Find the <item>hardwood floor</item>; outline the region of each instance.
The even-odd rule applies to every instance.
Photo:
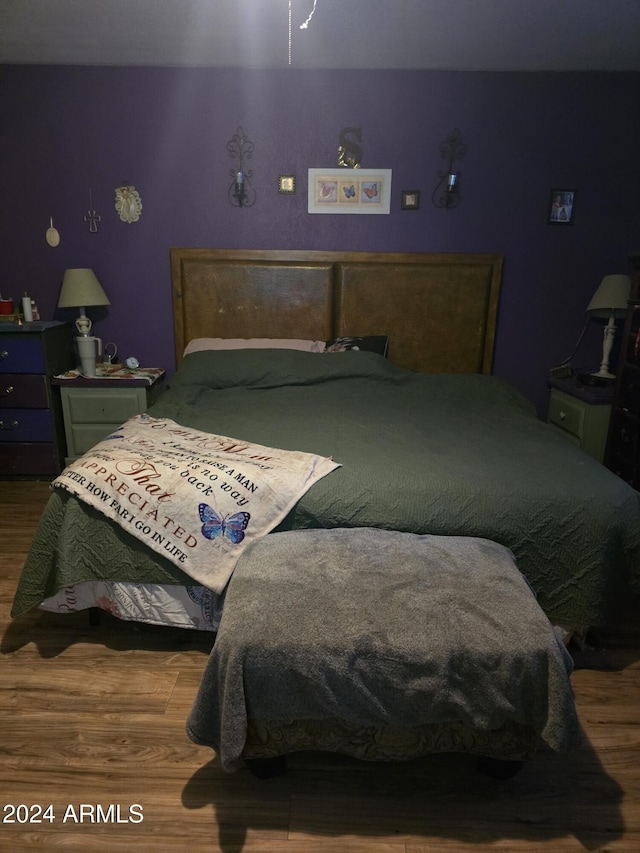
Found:
[[[226,775],[216,765],[211,750],[193,745],[183,729],[212,640],[190,632],[144,628],[108,619],[91,628],[85,613],[61,617],[37,611],[12,622],[9,615],[14,589],[48,490],[47,483],[1,482],[0,487],[1,538],[0,551],[1,688],[0,693],[0,850],[14,851],[68,848],[81,850],[246,851],[305,853],[461,853],[467,851],[640,851],[640,644],[637,634],[606,638],[606,650],[575,652],[577,668],[572,679],[586,740],[579,750],[562,756],[542,751],[511,781],[500,783],[479,775],[466,756],[436,756],[409,764],[371,765],[333,756],[291,756],[287,776],[261,782],[246,771]]]

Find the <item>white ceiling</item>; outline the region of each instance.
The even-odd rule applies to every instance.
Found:
[[[299,29],[313,10],[315,0],[0,0],[0,64],[64,64],[198,66],[273,68],[372,69],[511,70],[579,70],[640,71],[640,0],[316,0],[316,9],[306,29]]]

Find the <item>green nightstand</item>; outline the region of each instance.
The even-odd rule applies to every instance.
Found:
[[[548,422],[559,430],[564,436],[600,462],[604,461],[605,452],[613,399],[613,384],[600,387],[581,385],[574,377],[566,379],[550,379],[548,383],[551,390],[549,405]]]
[[[67,449],[66,464],[70,464],[134,415],[145,412],[162,390],[163,373],[150,384],[145,380],[128,378],[92,378],[80,377],[73,379],[53,378],[52,383],[60,388]]]

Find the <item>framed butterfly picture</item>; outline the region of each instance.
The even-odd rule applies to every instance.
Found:
[[[390,210],[391,182],[392,170],[370,170],[338,168],[336,169],[309,169],[308,192],[308,212],[327,214],[388,214]]]

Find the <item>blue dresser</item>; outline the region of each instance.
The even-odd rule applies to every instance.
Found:
[[[34,322],[18,326],[12,323],[0,323],[0,474],[3,478],[20,477],[53,477],[63,468],[66,449],[61,404],[58,391],[51,386],[51,377],[74,367],[72,332],[70,324],[56,322]]]

